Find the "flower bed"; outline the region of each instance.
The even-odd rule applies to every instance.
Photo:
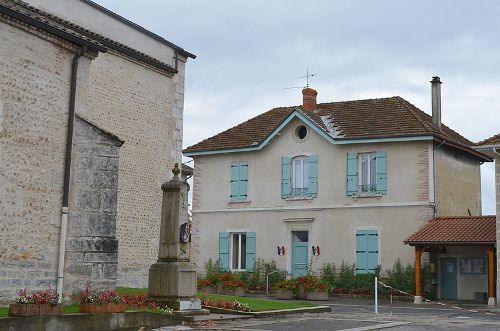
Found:
[[[203,298],[200,298],[202,305],[209,307],[213,307],[225,309],[230,310],[246,312],[250,312],[250,308],[249,305],[243,304],[235,300],[233,301],[218,299],[208,299],[201,297]]]
[[[98,292],[93,292],[91,289],[89,284],[87,284],[86,288],[80,292],[79,296],[80,302],[79,311],[83,313],[109,313],[124,312],[126,309],[126,304],[123,300],[121,296],[118,295],[114,289],[108,290],[101,290]]]
[[[29,292],[27,288],[22,289],[17,292],[18,296],[15,304],[9,305],[9,316],[23,316],[46,315],[55,315],[60,314],[62,310],[62,306],[58,304],[59,298],[57,293],[49,287],[47,290],[42,290]]]

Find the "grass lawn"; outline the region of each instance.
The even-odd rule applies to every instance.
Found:
[[[7,317],[8,315],[8,307],[0,307],[0,317]]]
[[[146,288],[139,288],[121,287],[117,287],[116,290],[118,295],[130,295],[147,294],[148,289]]]
[[[314,304],[308,303],[307,302],[288,300],[274,300],[262,299],[250,297],[244,297],[224,295],[214,294],[207,294],[202,296],[208,299],[221,299],[231,301],[235,300],[243,304],[249,304],[251,311],[257,312],[261,311],[265,311],[285,309],[303,308],[308,307],[314,307],[318,305]]]

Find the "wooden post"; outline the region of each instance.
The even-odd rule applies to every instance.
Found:
[[[494,268],[495,270],[494,257],[494,247],[490,246],[487,248],[488,262],[488,305],[493,306],[495,305],[496,298],[495,293],[495,279],[494,275],[495,273]]]
[[[415,293],[414,304],[418,304],[422,303],[422,298],[421,279],[421,256],[423,252],[423,248],[415,246]]]

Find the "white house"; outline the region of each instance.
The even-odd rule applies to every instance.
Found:
[[[441,123],[440,108],[440,79],[434,76],[432,83],[433,116],[428,115],[400,97],[324,103],[316,103],[317,92],[310,88],[303,89],[303,106],[275,108],[185,149],[183,154],[194,158],[193,207],[193,227],[194,255],[200,270],[208,259],[218,260],[223,268],[230,270],[252,270],[255,257],[276,261],[279,267],[286,270],[293,276],[304,275],[309,265],[316,269],[326,262],[339,264],[343,261],[355,264],[359,273],[371,272],[379,265],[390,268],[398,257],[404,263],[414,263],[413,249],[404,245],[403,240],[434,216],[480,214],[480,163],[491,158],[471,148],[472,142]]]

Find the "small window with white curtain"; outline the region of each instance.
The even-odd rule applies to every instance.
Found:
[[[246,246],[246,233],[231,233],[231,240],[232,242],[231,247],[231,270],[246,270],[246,255],[247,251]]]
[[[376,164],[377,153],[373,152],[371,153],[362,153],[358,154],[358,189],[358,193],[366,193],[375,192],[377,189],[376,181],[377,177],[377,173]]]
[[[292,176],[292,189],[291,196],[303,196],[307,195],[308,191],[309,173],[309,162],[308,157],[304,156],[300,156],[292,159],[292,165],[293,169]]]

